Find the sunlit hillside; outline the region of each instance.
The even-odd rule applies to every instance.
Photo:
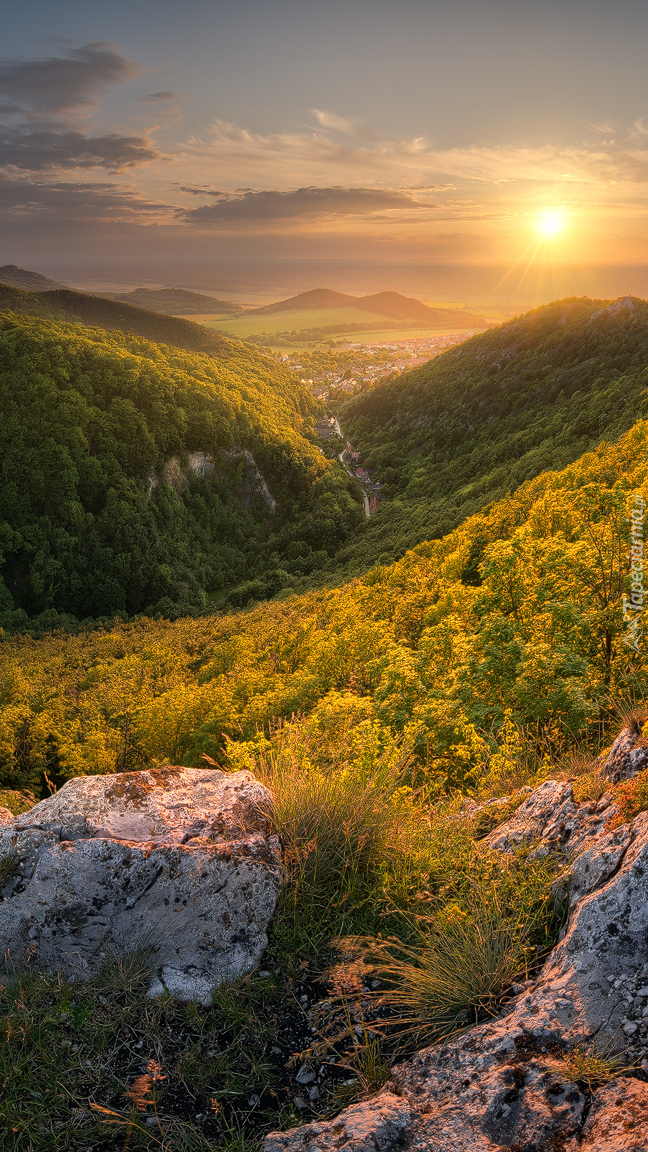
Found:
[[[3,785],[41,790],[44,770],[53,779],[172,762],[197,765],[203,753],[221,763],[227,738],[236,741],[243,762],[280,719],[307,715],[333,738],[336,727],[357,729],[357,739],[377,749],[401,733],[413,747],[422,776],[436,787],[483,785],[483,773],[504,772],[519,733],[531,733],[536,750],[545,744],[555,755],[577,739],[598,739],[601,709],[609,691],[622,691],[631,675],[636,691],[642,682],[642,660],[623,643],[626,632],[621,605],[629,565],[627,509],[633,492],[646,491],[648,423],[641,421],[614,446],[603,445],[560,472],[545,472],[441,540],[420,545],[396,564],[378,568],[334,591],[320,591],[224,616],[122,623],[63,637],[6,639],[2,647],[4,705],[0,743]]]
[[[614,303],[585,299],[556,302],[473,338],[416,369],[354,397],[341,412],[342,425],[373,477],[382,483],[382,504],[363,537],[337,556],[347,572],[357,571],[362,562],[393,559],[420,541],[445,534],[467,517],[547,468],[561,468],[604,439],[611,441],[627,430],[646,410],[648,379],[648,302],[630,298]]]

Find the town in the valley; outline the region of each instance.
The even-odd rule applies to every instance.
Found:
[[[333,348],[281,356],[280,360],[299,374],[301,382],[307,384],[315,398],[334,407],[314,425],[316,434],[325,446],[332,447],[348,473],[358,480],[363,490],[365,512],[368,517],[377,509],[381,496],[381,486],[363,465],[358,451],[343,435],[336,413],[339,403],[387,378],[419,366],[443,352],[473,336],[473,332],[455,332],[435,336],[376,342],[371,344],[340,342]]]

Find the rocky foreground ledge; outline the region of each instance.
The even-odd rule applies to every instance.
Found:
[[[62,969],[69,978],[90,976],[111,952],[128,952],[139,945],[149,949],[157,969],[150,986],[151,996],[167,990],[180,999],[209,1004],[214,989],[251,971],[259,962],[267,943],[267,928],[275,907],[280,884],[280,856],[277,838],[269,836],[258,806],[270,802],[269,792],[248,773],[171,767],[139,772],[77,778],[18,818],[0,814],[0,858],[4,863],[4,887],[0,887],[0,942],[7,966],[30,963],[48,970]]]
[[[511,818],[488,836],[491,847],[506,852],[523,843],[533,843],[539,853],[558,853],[573,861],[567,925],[537,979],[508,1004],[500,1018],[474,1028],[447,1044],[431,1046],[396,1068],[384,1089],[372,1099],[348,1108],[333,1120],[269,1135],[261,1152],[495,1152],[505,1147],[514,1152],[643,1152],[648,1149],[648,969],[648,812],[610,833],[607,819],[615,810],[611,793],[596,802],[577,803],[570,784],[550,781],[531,793]],[[590,1094],[565,1077],[564,1057],[573,1049],[593,1046],[604,1054],[621,1053],[629,1072]],[[624,731],[615,743],[601,773],[612,782],[628,779],[648,764],[648,749],[640,743],[640,732]]]

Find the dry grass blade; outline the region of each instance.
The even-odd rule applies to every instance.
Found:
[[[172,1152],[172,1147],[165,1141],[161,1141],[154,1137],[149,1130],[143,1128],[135,1122],[133,1116],[125,1116],[118,1112],[94,1103],[95,1102],[88,1102],[88,1108],[92,1111],[104,1117],[105,1124],[112,1124],[122,1126],[126,1128],[126,1141],[123,1148],[128,1148],[129,1139],[131,1132],[135,1130],[145,1135],[147,1139],[168,1152]]]
[[[151,1091],[155,1082],[165,1080],[167,1076],[161,1075],[161,1069],[155,1060],[150,1060],[145,1074],[136,1077],[130,1089],[124,1092],[123,1096],[131,1099],[139,1111],[144,1112],[149,1105],[154,1105],[155,1101],[151,1095]]]

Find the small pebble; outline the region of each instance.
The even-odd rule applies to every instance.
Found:
[[[317,1078],[314,1072],[308,1064],[303,1064],[294,1078],[297,1084],[304,1085],[310,1084]]]

